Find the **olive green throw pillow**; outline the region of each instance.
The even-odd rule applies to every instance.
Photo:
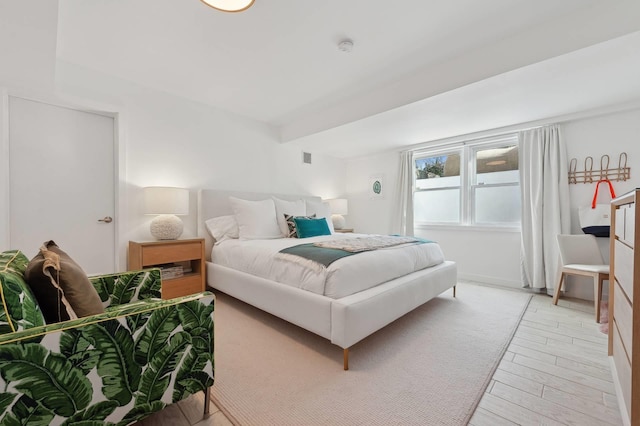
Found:
[[[35,298],[24,279],[24,274],[28,261],[25,255],[18,250],[0,252],[0,334],[4,334],[39,326],[45,323],[44,318]]]
[[[53,323],[103,313],[104,308],[97,292],[80,266],[52,241],[47,241],[42,246],[39,253],[31,261],[27,267],[25,274],[26,280],[36,297],[47,323]]]

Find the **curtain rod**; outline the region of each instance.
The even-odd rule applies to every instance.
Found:
[[[408,151],[416,152],[424,150],[434,150],[440,148],[444,149],[480,143],[485,139],[487,143],[493,141],[497,142],[501,139],[506,139],[513,138],[517,132],[529,130],[542,127],[543,126],[535,126],[531,127],[497,133],[493,133],[486,135],[479,135],[480,132],[462,135],[430,143],[424,143],[407,150]]]

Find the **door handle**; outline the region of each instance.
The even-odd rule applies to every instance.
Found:
[[[113,221],[112,217],[108,216],[107,216],[103,218],[98,220],[99,222],[110,223]]]

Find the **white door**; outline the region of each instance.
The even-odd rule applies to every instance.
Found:
[[[114,146],[114,118],[15,97],[9,97],[9,176],[10,182],[9,237],[10,247],[21,250],[30,258],[34,256],[44,241],[53,240],[89,274],[115,272],[115,257]]]

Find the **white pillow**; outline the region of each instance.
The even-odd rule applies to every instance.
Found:
[[[289,229],[284,215],[299,216],[306,216],[306,206],[304,200],[289,201],[283,200],[273,197],[276,210],[276,217],[281,233],[283,237],[288,237],[289,233]]]
[[[309,216],[315,214],[317,218],[325,217],[332,235],[335,233],[333,225],[331,218],[331,212],[330,208],[329,203],[325,202],[320,202],[310,201],[306,200],[306,215]]]
[[[205,226],[209,233],[215,240],[214,244],[217,244],[227,239],[235,239],[239,238],[239,229],[235,217],[232,215],[227,215],[225,216],[221,216],[209,219],[205,222]]]
[[[239,230],[239,238],[248,240],[255,239],[270,239],[281,238],[282,236],[276,217],[275,202],[271,199],[260,201],[254,201],[244,200],[233,197],[228,197],[237,222]]]

